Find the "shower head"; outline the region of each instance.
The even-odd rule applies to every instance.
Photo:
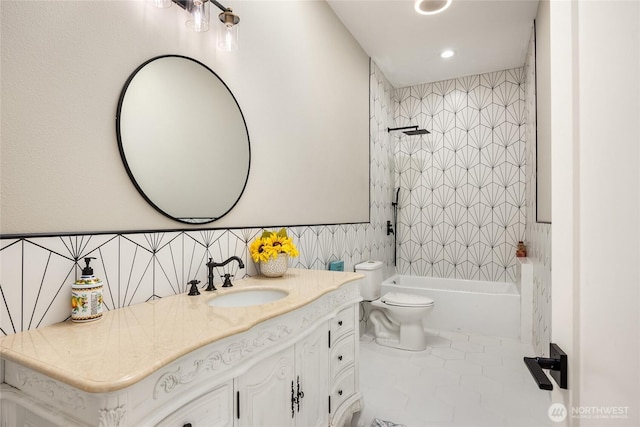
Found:
[[[403,133],[409,136],[417,135],[430,134],[430,132],[425,129],[418,129],[417,125],[413,126],[412,126],[393,128],[388,128],[388,132],[397,131],[403,131]]]
[[[425,129],[418,129],[414,130],[404,131],[405,134],[410,136],[414,135],[418,135],[429,134],[430,132]]]

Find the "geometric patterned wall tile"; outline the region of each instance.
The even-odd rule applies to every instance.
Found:
[[[0,255],[0,333],[6,335],[63,321],[69,318],[71,284],[80,276],[84,257],[91,256],[97,258],[92,264],[95,275],[103,280],[104,309],[111,310],[187,291],[189,279],[198,279],[203,287],[207,280],[206,264],[209,258],[220,261],[235,255],[243,260],[246,269],[240,270],[236,262],[214,269],[214,284],[222,284],[221,276],[227,272],[239,278],[258,274],[258,269],[249,256],[248,245],[265,230],[264,228],[248,229],[208,230],[148,233],[42,237],[1,240]],[[290,260],[290,266],[295,268],[326,269],[332,260],[345,260],[345,271],[352,271],[355,264],[373,258],[392,262],[392,239],[386,235],[386,218],[384,229],[381,224],[353,224],[289,227],[288,231],[298,246],[300,257]],[[391,210],[389,196],[385,195],[387,210]]]
[[[10,334],[23,329],[21,305],[21,292],[22,274],[22,241],[18,239],[6,239],[1,241],[0,252],[1,256],[0,261],[0,295],[2,298],[2,304],[0,304],[0,333],[5,334]],[[5,286],[8,284],[18,284],[15,289]]]
[[[398,242],[398,267],[399,273],[496,281],[515,281],[515,247],[525,234],[525,159],[526,125],[524,84],[525,72],[520,68],[397,89],[394,94],[395,126],[422,125],[432,134],[416,136],[394,135],[396,182],[402,194],[407,193],[399,207]]]

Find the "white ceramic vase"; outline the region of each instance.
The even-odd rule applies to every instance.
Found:
[[[287,270],[288,266],[288,254],[284,253],[279,253],[276,258],[270,258],[268,261],[260,263],[260,270],[261,274],[267,277],[279,277],[283,275]]]

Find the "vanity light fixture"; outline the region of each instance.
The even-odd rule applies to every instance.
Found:
[[[188,0],[186,3],[186,9],[189,15],[189,19],[185,22],[188,27],[196,32],[205,32],[209,30],[209,8],[207,0]]]
[[[441,52],[440,57],[444,59],[449,58],[451,58],[456,53],[452,50],[445,50]]]
[[[448,8],[451,4],[453,0],[415,0],[415,10],[420,14],[427,15],[431,15],[439,13],[443,11]]]
[[[228,8],[223,10],[223,12],[219,14],[219,19],[223,25],[218,25],[218,32],[217,47],[222,50],[227,51],[235,51],[238,47],[238,28],[237,24],[239,23],[240,19],[237,15],[233,13],[231,9]],[[215,0],[210,0],[220,8],[221,5]]]
[[[185,25],[197,32],[204,32],[209,30],[209,20],[210,16],[209,3],[211,3],[222,11],[217,17],[221,23],[218,27],[218,35],[217,46],[219,50],[230,51],[237,50],[238,46],[238,29],[237,25],[241,19],[231,9],[224,6],[216,0],[146,0],[151,4],[159,8],[166,8],[175,3],[187,11],[189,15]]]

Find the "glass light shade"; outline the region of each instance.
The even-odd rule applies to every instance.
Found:
[[[205,0],[187,0],[187,10],[189,14],[189,18],[186,22],[186,25],[193,30],[197,32],[204,32],[209,30],[209,1]]]
[[[238,25],[227,23],[222,22],[218,25],[217,44],[218,49],[225,51],[234,51],[238,49]]]
[[[172,0],[147,0],[147,2],[158,8],[167,8],[171,6],[172,2]]]

